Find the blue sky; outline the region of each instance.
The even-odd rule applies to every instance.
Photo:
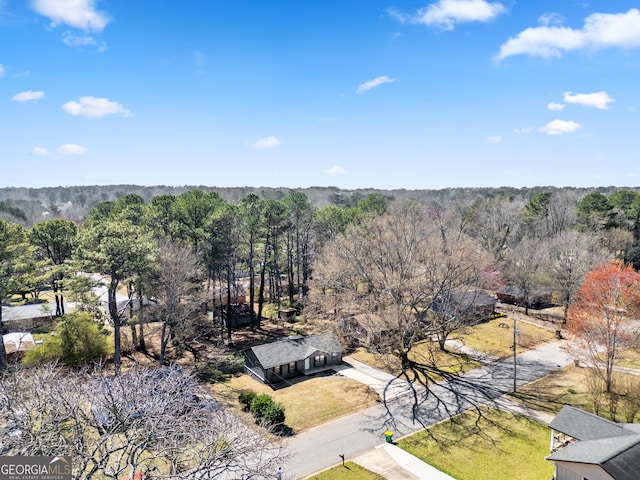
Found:
[[[446,0],[430,1],[370,0],[183,0],[0,0],[0,186],[32,187],[107,184],[239,186],[439,189],[448,187],[553,186],[640,186],[640,1],[513,0]]]

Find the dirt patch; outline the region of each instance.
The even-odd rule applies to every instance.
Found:
[[[284,322],[279,320],[263,320],[259,328],[253,329],[246,327],[236,329],[232,331],[232,345],[227,344],[227,332],[225,330],[223,338],[218,331],[208,339],[193,343],[193,348],[198,358],[196,362],[193,353],[175,346],[169,346],[166,354],[168,362],[194,367],[199,367],[227,355],[239,355],[246,350],[254,346],[270,342],[285,337],[295,335],[308,335],[316,332],[314,326],[310,324]],[[131,339],[131,330],[129,326],[122,326],[122,337],[123,367],[127,363],[133,365],[156,366],[159,358],[162,324],[158,322],[145,323],[144,329],[145,335],[146,352],[136,351],[133,347]]]

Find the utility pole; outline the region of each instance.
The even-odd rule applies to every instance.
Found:
[[[516,383],[517,377],[517,361],[516,357],[517,351],[516,353],[517,347],[517,327],[516,318],[514,314],[513,323],[513,391],[515,394],[517,387]]]

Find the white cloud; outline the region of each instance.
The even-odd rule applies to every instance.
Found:
[[[391,78],[387,76],[381,76],[371,80],[363,83],[359,85],[356,91],[357,94],[362,94],[367,91],[386,83],[390,83],[398,81],[397,79]]]
[[[96,0],[32,0],[33,9],[38,13],[50,19],[53,26],[64,24],[87,31],[100,31],[104,29],[111,19],[103,12],[99,12],[95,7]]]
[[[498,135],[494,136],[491,136],[487,137],[487,142],[496,144],[501,142],[502,140],[502,136]]]
[[[546,108],[552,111],[560,111],[564,109],[565,107],[565,105],[560,103],[550,102],[549,102]]]
[[[3,65],[1,63],[0,66],[0,77],[3,77],[5,74],[5,69]]]
[[[514,129],[514,133],[519,134],[524,134],[532,132],[533,128],[531,127],[526,127],[524,128]]]
[[[281,143],[280,139],[274,136],[267,136],[269,137],[262,138],[255,142],[251,146],[258,149],[264,149],[276,147],[280,145]]]
[[[528,28],[509,40],[500,47],[500,52],[495,56],[496,60],[502,60],[510,56],[521,54],[526,54],[545,58],[562,56],[563,51],[570,51],[582,49],[590,49],[595,50],[615,47],[628,48],[640,46],[640,10],[633,8],[627,12],[617,14],[595,13],[586,17],[583,28],[579,30],[562,26],[552,26],[546,25]]]
[[[44,92],[40,91],[26,91],[17,94],[10,98],[12,101],[23,102],[32,101],[36,101],[44,98]]]
[[[328,175],[338,175],[347,173],[346,169],[345,169],[341,166],[337,165],[334,165],[334,166],[328,169],[324,170],[324,173]]]
[[[413,15],[403,14],[394,10],[389,10],[389,14],[401,21],[438,27],[447,30],[453,30],[456,24],[470,22],[485,22],[491,20],[507,10],[502,3],[494,2],[489,2],[485,0],[439,0],[419,10]]]
[[[36,156],[45,156],[49,155],[49,151],[44,148],[40,147],[34,147],[33,151],[32,149],[32,154]]]
[[[564,102],[593,107],[600,109],[608,109],[608,103],[615,101],[608,94],[606,91],[602,91],[588,94],[578,94],[572,95],[572,92],[569,91],[564,93]]]
[[[77,36],[68,31],[63,33],[62,38],[63,43],[71,47],[88,46],[93,46],[98,44],[97,40],[90,36]]]
[[[61,108],[71,115],[78,116],[82,116],[88,118],[100,118],[109,115],[120,115],[124,117],[128,117],[132,116],[131,112],[120,104],[112,101],[106,98],[98,98],[91,96],[80,97],[79,102],[73,101],[65,103]]]
[[[77,155],[81,155],[89,151],[87,148],[76,144],[64,144],[57,148],[57,152],[61,154]]]
[[[543,25],[547,26],[552,25],[561,25],[564,20],[560,14],[556,13],[545,13],[539,17],[538,21]]]
[[[539,131],[548,135],[554,135],[558,136],[566,133],[570,133],[575,131],[581,127],[579,123],[572,121],[566,121],[557,119],[548,123],[544,126],[539,128]]]

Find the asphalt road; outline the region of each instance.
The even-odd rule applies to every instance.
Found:
[[[292,457],[283,477],[289,480],[302,478],[341,462],[340,454],[349,459],[384,442],[384,431],[391,430],[396,438],[414,433],[478,404],[492,405],[502,395],[513,390],[513,359],[507,359],[494,362],[470,371],[461,376],[434,386],[427,391],[422,389],[415,398],[411,395],[400,396],[388,402],[386,409],[383,403],[356,413],[333,420],[285,440],[285,444],[292,452]],[[560,348],[561,342],[554,342],[518,355],[517,372],[517,384],[522,385],[542,377],[570,363],[571,359]]]

